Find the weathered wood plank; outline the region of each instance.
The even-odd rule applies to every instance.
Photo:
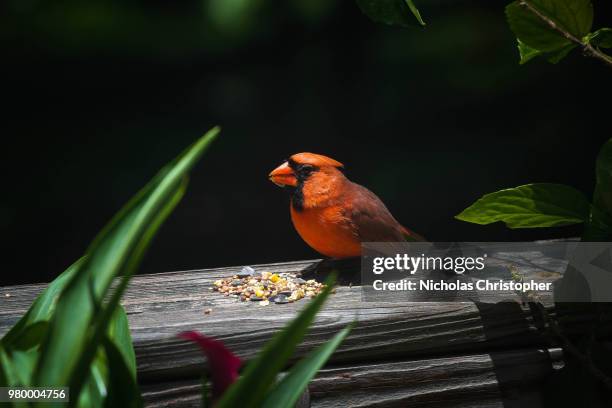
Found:
[[[524,349],[486,354],[474,354],[443,358],[391,361],[372,363],[339,365],[322,369],[309,386],[312,407],[323,408],[368,407],[372,406],[383,407],[465,407],[498,408],[507,407],[510,402],[517,406],[541,407],[541,402],[537,387],[553,370],[553,364],[561,362],[562,356],[561,350]],[[201,383],[196,380],[185,380],[142,386],[145,404],[148,408],[171,406],[199,406],[201,395]]]
[[[460,303],[378,303],[362,302],[360,287],[340,287],[317,317],[316,321],[298,350],[298,356],[329,339],[341,328],[353,320],[358,320],[358,324],[333,357],[333,363],[353,361],[371,361],[398,357],[409,358],[496,349],[528,345],[549,346],[548,341],[537,328],[532,312],[515,302],[492,304]],[[272,335],[294,317],[307,302],[303,301],[285,305],[260,306],[256,303],[244,303],[209,290],[214,280],[236,273],[239,267],[135,276],[123,299],[127,311],[137,356],[139,378],[145,382],[197,376],[203,360],[200,352],[190,344],[178,339],[175,334],[185,330],[197,330],[224,341],[232,350],[245,359],[251,359]],[[0,335],[7,331],[27,309],[44,285],[26,285],[0,288]],[[257,266],[261,270],[292,272],[299,271],[312,263],[306,261]],[[591,321],[591,316],[569,316],[575,329],[579,330]]]

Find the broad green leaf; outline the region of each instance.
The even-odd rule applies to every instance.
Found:
[[[357,4],[364,14],[374,21],[390,25],[407,26],[415,25],[415,19],[421,26],[425,25],[419,11],[412,0],[356,0]]]
[[[290,371],[268,394],[262,406],[264,408],[287,407],[293,407],[303,393],[310,381],[327,361],[349,333],[352,328],[351,324],[338,333],[330,340],[316,349],[296,364]]]
[[[527,2],[563,30],[578,38],[585,36],[591,29],[593,18],[593,9],[590,0],[518,0],[506,6],[506,14],[508,22],[512,30],[522,44],[518,46],[521,53],[521,64],[537,55],[537,52],[544,54],[552,62],[557,62],[565,56],[576,45],[552,28],[537,15],[522,4]]]
[[[505,10],[508,23],[511,29],[519,40],[524,44],[535,50],[542,52],[548,52],[555,51],[562,48],[571,42],[554,31],[553,31],[537,16],[519,4],[519,0],[507,5]]]
[[[526,63],[532,59],[537,56],[541,56],[547,59],[551,63],[556,64],[562,59],[572,50],[577,46],[571,43],[554,52],[543,52],[530,47],[522,42],[520,39],[517,39],[521,65]]]
[[[121,288],[124,289],[140,260],[155,231],[180,198],[185,187],[187,173],[220,131],[216,128],[209,132],[164,169],[127,204],[100,233],[87,251],[87,256],[79,270],[70,280],[57,300],[56,311],[51,320],[48,334],[44,342],[34,384],[49,386],[71,384],[71,392],[78,392],[83,383],[90,364],[104,336],[122,291],[117,288],[108,304],[102,309],[102,301],[107,294],[114,278],[123,276]]]
[[[217,408],[226,408],[239,407],[244,408],[261,406],[266,394],[275,381],[276,377],[286,364],[293,354],[296,347],[302,340],[308,328],[330,293],[336,277],[332,275],[326,281],[326,288],[307,305],[289,325],[275,335],[252,362],[248,364],[239,380],[229,387],[215,406]]]
[[[528,228],[561,226],[581,223],[588,220],[590,209],[590,204],[584,195],[572,187],[560,184],[542,183],[535,183],[507,189],[485,195],[461,213],[455,217],[460,220],[480,224],[489,224],[494,222],[503,221],[510,228]]]
[[[519,39],[517,39],[517,44],[519,52],[520,58],[520,63],[521,65],[526,63],[535,57],[540,55],[543,53],[536,49],[530,47],[524,43]]]
[[[593,45],[597,47],[606,48],[612,48],[612,28],[602,28],[598,30],[585,36],[584,41]]]
[[[555,52],[545,53],[543,55],[550,63],[555,64],[557,63],[568,55],[570,51],[571,51],[578,46],[574,44],[569,44]]]

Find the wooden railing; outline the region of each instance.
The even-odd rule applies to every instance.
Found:
[[[309,385],[312,407],[338,407],[385,406],[478,407],[540,406],[539,386],[563,364],[564,354],[544,331],[536,311],[519,302],[486,303],[416,302],[380,303],[362,302],[360,286],[340,286],[330,298],[298,350],[296,358],[329,339],[342,327],[356,319],[358,323],[327,365]],[[176,333],[187,330],[196,330],[221,340],[233,351],[245,360],[251,359],[271,336],[288,322],[309,301],[303,300],[288,304],[261,306],[256,302],[243,302],[210,290],[214,281],[237,273],[242,267],[222,268],[134,276],[123,300],[128,316],[136,352],[139,379],[147,406],[198,406],[200,402],[200,378],[206,364],[199,350],[192,344],[178,339]],[[45,284],[34,284],[0,288],[0,336],[22,316]],[[314,261],[304,261],[254,266],[257,270],[275,272],[300,272]],[[595,317],[580,312],[563,317],[567,331],[580,331],[591,325]],[[546,308],[554,315],[554,310],[549,303]]]

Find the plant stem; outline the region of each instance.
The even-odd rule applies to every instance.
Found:
[[[530,302],[530,307],[534,308],[539,311],[546,327],[560,342],[564,351],[566,351],[570,354],[594,377],[600,381],[607,389],[612,390],[612,378],[608,377],[604,372],[597,367],[591,358],[580,350],[565,336],[555,318],[551,317],[542,303],[536,302]]]
[[[527,9],[535,15],[552,29],[568,40],[580,47],[583,51],[583,54],[600,60],[610,67],[612,67],[612,57],[602,52],[588,43],[584,42],[575,36],[539,10],[526,0],[519,0],[519,5]]]

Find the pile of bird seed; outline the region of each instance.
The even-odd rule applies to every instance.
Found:
[[[306,297],[311,298],[317,295],[324,289],[325,285],[314,280],[304,280],[294,274],[288,273],[273,273],[264,271],[260,272],[246,265],[238,274],[231,277],[215,281],[212,289],[228,296],[236,297],[243,301],[258,301],[260,305],[265,306],[272,302],[279,304],[283,304],[293,302]]]

